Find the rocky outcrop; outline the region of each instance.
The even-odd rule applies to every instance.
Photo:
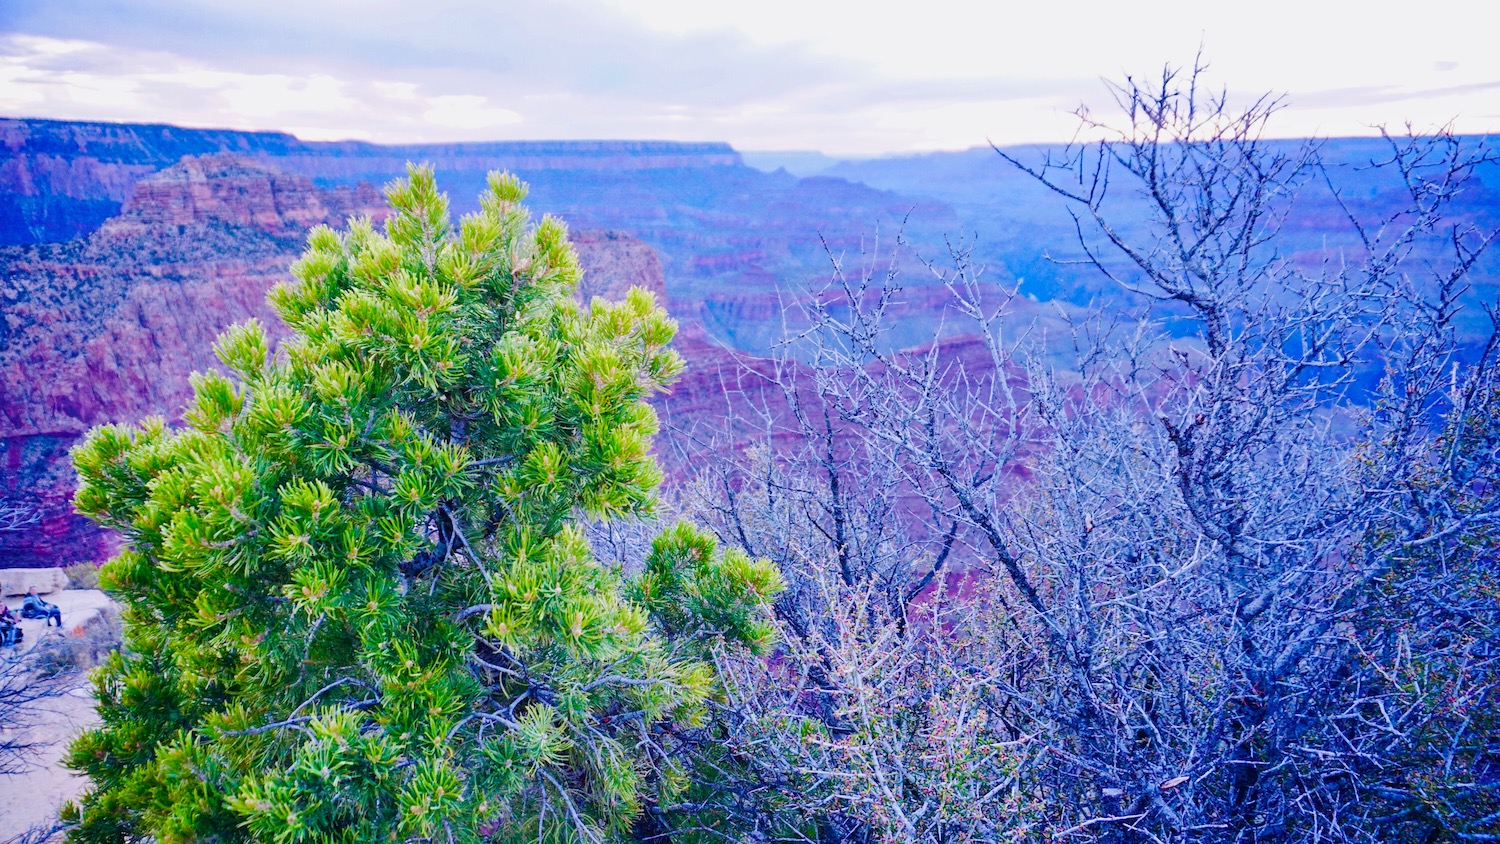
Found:
[[[619,232],[585,232],[573,233],[571,240],[577,252],[584,271],[578,290],[578,298],[586,304],[595,297],[611,300],[622,300],[632,287],[640,287],[653,294],[659,304],[666,306],[667,292],[660,260],[655,250],[639,240]]]
[[[250,228],[269,233],[294,234],[315,225],[330,222],[331,212],[307,178],[286,174],[254,161],[227,154],[187,157],[179,164],[139,183],[119,216],[105,223],[98,233],[105,237],[128,237],[152,231],[166,232],[214,224]]]
[[[0,333],[0,437],[77,434],[96,424],[169,410],[186,398],[185,373],[213,365],[212,341],[225,326],[248,317],[271,318],[264,301],[267,289],[282,277],[309,225],[338,224],[350,213],[381,214],[378,198],[370,188],[333,195],[315,188],[306,178],[279,173],[255,162],[227,155],[188,159],[138,184],[123,213],[82,243],[8,250],[0,276],[0,298],[6,318]]]
[[[798,179],[784,172],[767,173],[744,165],[738,153],[726,144],[649,141],[524,141],[386,146],[360,142],[305,142],[286,134],[187,129],[159,125],[84,123],[35,120],[0,120],[0,243],[62,242],[87,234],[120,212],[137,180],[188,155],[230,152],[285,173],[304,175],[320,188],[353,188],[362,182],[378,185],[405,174],[408,161],[432,164],[457,213],[474,210],[490,170],[510,170],[531,184],[530,208],[560,216],[576,230],[624,232],[655,249],[675,295],[695,304],[720,291],[772,293],[827,275],[831,255],[856,257],[875,245],[887,252],[895,237],[877,241],[868,234],[900,228],[912,242],[928,242],[933,257],[941,254],[943,234],[962,228],[950,209],[837,178]],[[166,223],[215,197],[199,196],[188,207],[151,203]],[[274,190],[261,207],[276,210]]]
[[[0,598],[22,596],[33,590],[39,595],[48,595],[66,588],[68,581],[66,574],[59,568],[35,569],[12,569],[0,568]]]

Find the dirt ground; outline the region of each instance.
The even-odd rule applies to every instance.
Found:
[[[30,725],[0,724],[0,738],[15,738],[40,745],[25,774],[0,775],[0,842],[6,841],[35,825],[44,825],[55,819],[58,808],[85,788],[86,782],[60,765],[71,740],[84,729],[98,722],[87,671],[78,671],[59,678],[58,695],[42,700],[30,711]],[[87,636],[92,622],[111,606],[109,599],[97,590],[62,591],[44,597],[61,608],[64,628],[47,628],[42,620],[22,620],[25,639],[20,648],[0,650],[0,659],[22,659],[47,636]],[[12,611],[18,613],[21,600],[9,600]]]
[[[26,738],[44,745],[32,760],[31,770],[24,774],[0,777],[0,840],[4,840],[32,826],[50,823],[64,801],[76,796],[87,782],[61,766],[61,760],[71,740],[83,729],[97,723],[91,686],[80,675],[71,690],[61,696],[45,701],[39,705],[34,726],[24,734]]]

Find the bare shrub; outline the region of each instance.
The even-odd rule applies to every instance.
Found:
[[[75,590],[91,590],[99,588],[99,564],[89,561],[82,561],[65,566],[64,571],[67,578],[67,588]]]
[[[121,648],[123,631],[120,613],[111,606],[103,609],[78,630],[68,633],[58,632],[46,635],[38,641],[29,656],[34,670],[43,676],[58,676],[78,673],[98,666],[109,654]]]
[[[14,502],[7,498],[0,497],[0,533],[7,532],[19,532],[40,523],[40,511],[35,505]]]
[[[961,249],[932,272],[951,295],[945,333],[926,349],[898,351],[887,340],[904,279],[872,261],[848,271],[837,261],[830,286],[804,298],[778,359],[748,367],[735,385],[736,429],[726,438],[685,431],[707,470],[695,490],[698,513],[727,541],[779,561],[790,585],[777,608],[786,644],[781,660],[731,671],[730,723],[750,816],[792,812],[807,821],[776,835],[851,841],[877,840],[1362,841],[1492,840],[1500,834],[1496,569],[1500,444],[1496,342],[1458,336],[1469,275],[1495,235],[1447,213],[1485,156],[1451,135],[1387,137],[1385,156],[1360,178],[1386,180],[1381,203],[1347,196],[1315,145],[1263,141],[1274,99],[1237,111],[1194,70],[1116,88],[1124,127],[1084,119],[1106,142],[1079,145],[1034,163],[1009,160],[1052,189],[1076,217],[1085,260],[1118,288],[1097,307],[1043,322],[1015,316],[1014,291],[986,281]],[[1308,253],[1296,225],[1308,202],[1343,215],[1341,253]],[[968,575],[970,586],[924,595],[953,568]],[[758,448],[729,447],[758,429]]]

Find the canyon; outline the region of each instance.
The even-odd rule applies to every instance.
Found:
[[[676,345],[689,364],[682,381],[654,403],[670,424],[684,428],[724,421],[727,385],[773,350],[789,320],[837,276],[898,277],[903,285],[887,345],[920,348],[942,332],[951,299],[942,279],[957,252],[995,287],[1018,291],[1011,309],[1034,324],[1107,302],[1120,291],[1078,262],[1082,256],[1071,217],[1033,179],[1000,162],[992,149],[838,163],[811,177],[757,169],[727,144],[617,141],[510,142],[390,146],[351,142],[307,142],[285,133],[190,129],[173,126],[0,119],[0,498],[32,509],[40,520],[23,531],[0,533],[0,567],[61,565],[108,555],[109,537],[72,512],[69,449],[90,426],[176,413],[188,394],[187,374],[214,366],[212,341],[226,326],[253,316],[276,329],[264,297],[300,252],[307,227],[385,213],[378,185],[403,175],[408,161],[431,162],[457,214],[473,209],[489,170],[514,170],[530,184],[529,207],[566,220],[585,270],[580,297],[616,297],[635,284],[650,289],[682,325]],[[1381,155],[1380,141],[1334,138],[1320,148],[1343,192],[1368,213],[1399,202],[1401,190],[1367,166]],[[1285,232],[1294,262],[1359,246],[1331,194],[1313,190]],[[1481,165],[1455,207],[1459,219],[1484,227],[1500,226],[1500,162]],[[1471,302],[1493,302],[1500,289],[1494,254],[1472,276]],[[1458,330],[1478,337],[1487,325],[1483,310],[1473,306],[1461,319]],[[963,356],[965,338],[945,337],[945,352]]]

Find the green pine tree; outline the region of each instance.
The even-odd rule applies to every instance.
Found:
[[[674,736],[701,719],[717,685],[705,654],[718,643],[764,650],[772,636],[761,609],[781,584],[770,565],[725,552],[688,526],[659,538],[644,572],[632,576],[592,558],[582,520],[650,513],[661,474],[648,450],[658,422],[643,397],[671,383],[682,363],[668,347],[676,326],[639,288],[620,303],[573,301],[579,269],[562,223],[547,217],[535,226],[521,205],[526,187],[510,175],[493,174],[480,211],[450,228],[447,202],[425,167],[386,190],[394,212],[382,232],[356,219],[345,233],[315,228],[293,275],[270,299],[293,334],[275,354],[254,320],[220,337],[218,356],[232,374],[198,374],[181,429],[154,418],[135,428],[108,426],[93,430],[76,453],[78,510],[124,536],[125,549],[103,569],[104,583],[125,606],[126,648],[96,674],[102,724],[75,741],[69,759],[94,785],[69,812],[76,842],[608,841],[626,837],[644,806],[668,801],[689,783]]]

